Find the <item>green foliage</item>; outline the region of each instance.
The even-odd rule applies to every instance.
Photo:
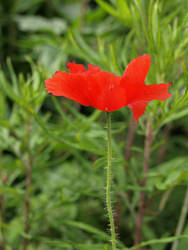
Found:
[[[156,169],[150,171],[149,176],[149,183],[151,180],[151,184],[148,183],[148,187],[151,188],[152,186],[157,188],[161,190],[164,190],[169,189],[181,183],[187,183],[188,177],[188,165],[187,167],[188,162],[188,158],[186,157],[177,157],[163,163],[159,165],[158,165]]]
[[[176,250],[187,250],[188,226],[186,220],[181,235],[174,235],[183,202],[188,179],[187,152],[188,90],[188,31],[187,26],[188,16],[186,0],[131,1],[125,0],[68,1],[20,0],[18,1],[4,1],[0,3],[1,20],[0,25],[0,57],[1,61],[0,76],[0,249],[6,241],[6,250],[21,249],[23,245],[23,238],[28,238],[28,249],[46,250],[50,249],[107,250],[111,249],[108,231],[108,221],[104,207],[105,170],[106,162],[106,137],[105,116],[101,111],[81,106],[70,100],[49,96],[44,87],[44,80],[50,76],[57,70],[66,70],[66,61],[73,61],[98,65],[105,70],[121,75],[129,61],[139,55],[147,53],[151,55],[152,62],[146,83],[173,82],[170,91],[174,95],[165,102],[154,101],[149,104],[145,113],[136,126],[134,141],[130,148],[131,156],[129,160],[125,157],[126,139],[129,132],[130,112],[127,107],[112,113],[113,157],[113,193],[114,207],[121,201],[121,209],[118,244],[118,249],[136,249],[138,246],[134,246],[135,222],[138,213],[139,193],[144,190],[147,198],[145,217],[143,223],[143,241],[139,246],[154,250],[171,248],[173,241],[180,240]],[[144,143],[146,136],[146,124],[149,119],[154,135],[148,173],[143,176],[142,171],[144,161]],[[25,219],[25,199],[29,194],[30,206],[28,221],[30,229],[27,234],[24,229]],[[31,167],[31,186],[27,190],[27,170]],[[143,177],[147,178],[146,186],[141,186],[139,180]]]
[[[132,18],[130,10],[126,2],[126,0],[117,0],[115,8],[113,7],[109,4],[102,0],[96,0],[97,3],[108,13],[113,16],[117,18],[125,24],[125,26],[131,26],[132,24]]]

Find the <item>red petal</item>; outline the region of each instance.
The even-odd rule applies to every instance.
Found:
[[[68,69],[69,67],[70,73],[78,73],[85,72],[86,71],[83,65],[79,64],[77,64],[74,62],[72,63],[67,63],[67,64]]]
[[[143,84],[143,85],[136,88],[132,88],[134,87],[130,84],[126,86],[127,95],[126,96],[127,100],[127,104],[135,102],[139,102],[141,101],[148,102],[154,100],[159,100],[163,101],[169,98],[172,94],[170,93],[168,93],[168,87],[171,86],[171,83],[167,84],[157,84],[147,85]]]
[[[138,120],[144,113],[147,105],[148,104],[144,102],[140,102],[138,103],[134,103],[127,105],[132,111],[133,113],[133,115],[136,121],[138,121]]]
[[[124,106],[126,102],[125,97],[125,90],[120,85],[121,77],[115,75],[104,71],[100,71],[100,68],[96,66],[88,66],[89,70],[85,72],[79,73],[68,73],[59,71],[55,73],[53,77],[45,81],[45,85],[49,93],[51,93],[56,96],[64,96],[74,100],[85,106],[92,106],[98,109],[105,111],[113,111],[120,108]]]
[[[45,88],[46,86],[48,92],[51,93],[56,96],[63,96],[74,100],[84,105],[90,105],[90,100],[89,100],[87,95],[85,86],[86,82],[84,78],[85,77],[81,77],[82,73],[80,74],[71,74],[64,72],[59,71],[55,73],[55,75],[51,78],[46,80],[45,83]]]
[[[94,107],[100,110],[107,111],[114,111],[121,108],[125,105],[126,101],[125,96],[125,89],[120,85],[121,79],[121,77],[117,76],[114,75],[114,74],[103,71],[101,71],[98,73],[93,75],[89,77],[89,82],[92,78],[92,83],[95,83],[98,87],[92,90],[95,92],[95,96],[92,98],[94,99],[93,106]]]
[[[172,94],[170,93],[168,93],[168,87],[171,86],[171,83],[167,84],[160,84],[150,85],[148,86],[144,84],[143,88],[140,88],[140,92],[132,98],[132,101],[128,103],[127,102],[127,106],[131,108],[133,112],[135,118],[137,121],[142,114],[143,116],[147,103],[153,100],[159,100],[163,101],[169,98]],[[133,94],[131,95],[133,96]]]
[[[96,73],[100,71],[100,67],[88,64],[88,71],[94,73]]]
[[[91,106],[104,111],[114,111],[126,106],[130,107],[136,120],[138,120],[141,115],[143,115],[148,102],[154,100],[165,100],[172,95],[168,92],[168,88],[171,84],[145,85],[144,82],[150,66],[150,55],[144,55],[133,60],[127,67],[123,76],[122,77],[100,70],[99,66],[88,65],[88,71],[86,71],[83,65],[72,63],[68,63],[68,67],[71,73],[68,73],[59,71],[51,78],[45,81],[45,85],[48,91],[54,95],[59,96],[64,96],[74,100],[85,106]]]
[[[164,84],[160,84],[144,85],[144,87],[141,94],[140,95],[140,99],[144,100],[145,101],[159,100],[163,101],[169,98],[169,97],[173,95],[170,93],[168,93],[168,89],[171,85],[173,83],[168,83]]]
[[[144,83],[144,81],[146,77],[150,67],[151,62],[150,55],[148,54],[144,54],[146,55],[140,56],[131,61],[128,65],[124,73],[124,77],[128,78],[127,79],[127,80],[131,80],[131,83],[134,84],[140,83]]]
[[[130,107],[132,109],[135,119],[138,120],[141,115],[143,115],[148,102],[154,100],[159,100],[163,101],[170,97],[171,95],[172,94],[168,93],[168,87],[172,84],[166,84],[146,85],[145,86],[144,81],[149,70],[150,64],[150,57],[149,55],[145,55],[135,59],[130,63],[126,69],[121,81],[121,85],[122,87],[123,85],[126,90],[126,106]]]

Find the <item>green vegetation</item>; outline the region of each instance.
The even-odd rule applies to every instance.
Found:
[[[188,0],[108,0],[28,0],[0,1],[0,180],[0,250],[57,250],[61,249],[76,250],[111,250],[108,218],[105,203],[105,195],[107,155],[105,116],[104,112],[81,106],[77,103],[62,97],[52,97],[44,88],[44,80],[51,76],[56,70],[66,70],[66,62],[76,61],[77,63],[98,65],[104,70],[121,75],[129,62],[135,57],[148,53],[151,57],[152,62],[146,83],[173,83],[169,91],[174,95],[165,102],[152,101],[137,124],[133,121],[130,110],[126,107],[112,113],[112,170],[113,182],[111,195],[117,234],[117,249],[122,250],[144,249],[153,250],[188,250],[188,223],[186,219],[188,207],[188,91]],[[143,170],[149,162],[149,170],[143,174]],[[137,226],[140,219],[142,230]]]

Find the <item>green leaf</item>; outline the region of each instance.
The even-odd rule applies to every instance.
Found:
[[[97,53],[89,46],[88,45],[83,38],[77,31],[78,30],[74,30],[73,33],[75,40],[79,46],[81,50],[85,53],[86,53],[87,57],[88,55],[94,63],[94,64],[100,62],[100,59]]]
[[[127,4],[126,0],[119,0],[115,1],[117,2],[118,11],[119,11],[121,17],[124,21],[124,23],[128,26],[130,26],[132,23],[132,16],[129,8]]]
[[[178,246],[178,248],[176,249],[181,250],[187,250],[188,243],[188,239],[186,238],[184,239],[180,239]],[[188,235],[188,224],[184,226],[186,227],[185,228],[183,233],[187,235]]]
[[[65,21],[59,18],[53,18],[49,19],[39,16],[32,16],[26,15],[28,16],[22,15],[17,15],[15,19],[19,26],[22,31],[28,31],[32,32],[41,31],[49,31],[58,35],[66,31],[67,27],[67,25]]]
[[[102,157],[98,158],[94,163],[93,166],[94,168],[105,167],[107,163],[107,161],[106,157]]]
[[[67,225],[69,225],[73,227],[79,228],[90,233],[92,233],[97,236],[96,237],[101,239],[105,241],[107,241],[111,240],[111,239],[110,235],[109,235],[102,231],[94,227],[84,223],[75,221],[70,221],[70,220],[68,221],[64,221],[63,223]],[[119,246],[123,247],[124,245],[119,241],[117,242]]]
[[[12,65],[11,59],[9,57],[7,60],[8,71],[9,69],[11,79],[13,86],[13,88],[16,94],[19,95],[19,87],[18,87],[19,85],[17,77]]]
[[[150,187],[156,186],[158,189],[163,190],[168,189],[184,181],[187,181],[188,177],[188,157],[178,157],[163,163],[159,165],[148,173],[148,181],[147,186]]]
[[[94,227],[84,223],[76,221],[65,221],[62,223],[73,227],[75,227],[81,229],[90,233],[92,233],[98,237],[96,238],[104,239],[102,240],[107,240],[107,242],[110,238],[110,236],[102,231]]]
[[[160,239],[156,239],[150,240],[134,246],[134,247],[129,248],[129,250],[133,250],[139,248],[137,247],[141,247],[148,246],[154,244],[169,243],[179,239],[188,239],[188,235],[179,235],[181,236],[168,237]],[[126,247],[124,250],[128,250]]]
[[[73,249],[82,250],[96,250],[109,249],[104,247],[106,247],[106,244],[91,244],[83,243],[69,242],[58,240],[51,240],[47,238],[41,237],[39,237],[38,240],[40,240],[43,244],[48,245],[55,247],[66,249],[75,248]]]
[[[121,74],[121,71],[119,67],[115,53],[113,44],[111,44],[110,47],[110,52],[112,60],[112,65],[114,70],[112,70],[116,73],[117,72],[119,74]]]
[[[63,108],[60,104],[57,98],[57,97],[52,96],[52,98],[51,96],[53,102],[55,106],[55,107],[61,116],[62,118],[62,122],[66,122],[69,126],[75,129],[76,127],[73,122],[69,119],[68,115],[65,114],[63,110]]]
[[[109,4],[102,0],[96,0],[97,3],[107,12],[113,16],[120,18],[121,18],[120,14]]]
[[[169,116],[165,119],[164,120],[161,125],[161,126],[165,124],[173,121],[184,117],[188,115],[188,108],[186,108],[178,112],[175,112]]]

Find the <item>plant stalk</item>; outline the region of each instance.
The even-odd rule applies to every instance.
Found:
[[[106,194],[106,200],[107,210],[109,218],[110,224],[110,228],[112,244],[112,250],[116,250],[116,239],[114,221],[112,209],[111,198],[111,185],[112,181],[111,170],[112,153],[111,138],[111,114],[110,112],[106,112],[107,122],[107,175]]]
[[[5,196],[6,195],[2,194],[0,196],[0,212],[1,216],[0,214],[1,226],[1,236],[2,234],[1,239],[2,237],[0,244],[0,249],[5,250],[6,248],[6,234],[5,229],[6,219],[6,215],[5,200]],[[5,185],[8,179],[8,175],[6,175],[2,178],[1,176],[1,181],[0,181],[3,184],[1,185]],[[1,161],[0,164],[0,176],[2,173],[1,169],[2,165],[1,167]],[[0,158],[1,156],[1,151],[0,153]]]
[[[175,236],[180,236],[182,232],[186,219],[186,218],[188,211],[188,186],[186,192],[183,205],[181,211],[177,226],[175,234]],[[176,250],[178,249],[178,245],[179,241],[177,239],[172,245],[172,246],[171,250]]]
[[[127,138],[127,140],[125,152],[125,160],[128,162],[130,160],[131,152],[131,147],[133,143],[135,132],[136,127],[136,123],[132,115],[131,116],[130,121],[129,130]],[[126,163],[125,170],[126,172],[128,169],[128,167]]]
[[[30,214],[30,193],[31,185],[32,171],[33,159],[30,150],[29,139],[30,141],[31,130],[30,117],[29,117],[26,123],[26,128],[27,136],[25,144],[27,151],[27,159],[25,164],[26,184],[26,194],[24,204],[25,209],[24,220],[24,232],[26,235],[29,234],[30,230],[30,224],[29,220]],[[23,250],[27,250],[28,246],[28,238],[24,236],[22,248]]]
[[[142,235],[142,227],[145,210],[145,192],[143,191],[140,192],[139,202],[138,215],[136,223],[136,228],[135,241],[135,245],[139,244],[141,243]],[[151,149],[151,146],[153,138],[153,132],[151,128],[149,120],[147,122],[146,131],[146,135],[144,153],[144,159],[143,176],[144,176],[148,173],[149,165],[149,161]],[[144,177],[141,182],[140,185],[141,187],[145,187],[147,180],[147,179],[148,178]],[[141,248],[138,248],[138,250],[141,250]]]
[[[25,205],[24,203],[25,208],[24,225],[24,232],[27,234],[29,234],[30,228],[29,218],[30,210],[30,196],[31,180],[32,165],[32,161],[30,156],[28,156],[28,165],[26,167],[26,190]],[[28,239],[25,237],[24,236],[23,243],[23,250],[26,250],[28,245]]]
[[[136,127],[136,123],[132,115],[131,114],[130,121],[128,135],[126,141],[126,146],[124,156],[127,163],[125,165],[125,171],[127,174],[127,171],[131,170],[128,165],[129,159],[130,161],[131,153],[131,147],[133,143]],[[118,202],[115,209],[115,226],[116,234],[118,234],[120,222],[121,214],[122,203],[122,199],[121,195],[118,195]],[[126,195],[127,198],[127,202],[128,200],[128,194],[129,196],[128,192],[124,197],[124,199]],[[130,211],[132,212],[131,209]]]
[[[163,135],[164,139],[164,143],[160,149],[158,157],[158,164],[162,163],[165,157],[166,152],[167,148],[168,141],[171,131],[171,127],[169,124],[165,126],[164,133],[164,137]]]
[[[1,230],[2,238],[2,243],[1,241],[0,246],[2,250],[5,250],[6,246],[6,240],[5,235],[4,224],[6,223],[5,216],[5,211],[4,200],[4,196],[2,195],[0,195],[0,206],[1,218],[2,226]]]

